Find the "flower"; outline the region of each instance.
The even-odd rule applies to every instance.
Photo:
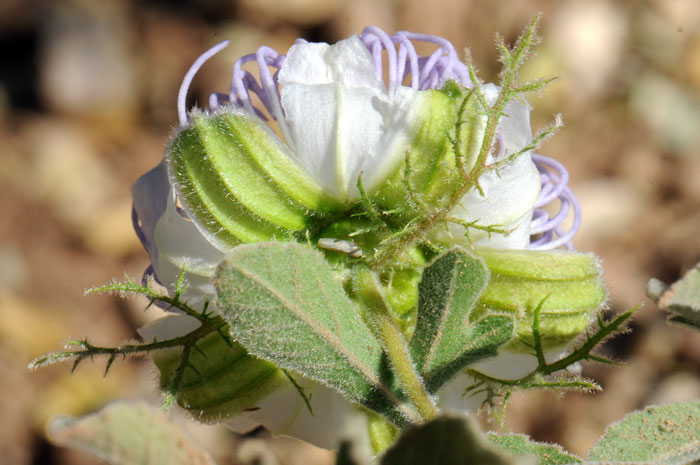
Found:
[[[308,211],[323,210],[319,205],[335,203],[340,211],[360,199],[359,178],[371,197],[380,190],[388,178],[402,172],[406,154],[416,149],[417,137],[445,139],[444,128],[433,123],[439,114],[453,104],[439,91],[451,80],[466,88],[473,87],[467,68],[446,39],[402,31],[390,36],[376,27],[367,27],[361,34],[332,45],[298,41],[284,57],[266,46],[234,63],[230,93],[211,95],[207,113],[187,112],[185,100],[192,78],[205,61],[229,43],[224,41],[203,54],[186,74],[177,100],[181,132],[210,115],[229,114],[243,118],[247,137],[270,150],[277,163],[283,163],[294,175],[284,171],[264,174],[274,184],[269,192],[288,194],[289,201],[276,204],[281,213],[274,213],[257,189],[235,206],[249,215],[244,218],[250,228],[268,228],[260,237],[275,237],[304,229]],[[519,249],[549,249],[568,245],[580,221],[579,205],[567,186],[568,175],[559,162],[527,152],[508,163],[479,177],[481,192],[472,190],[464,196],[451,214],[463,221],[433,233],[435,240],[445,243],[466,243],[464,223],[477,222],[482,225],[501,225],[503,232],[474,231],[470,238],[477,244]],[[215,296],[212,280],[216,267],[236,243],[256,240],[255,232],[228,240],[221,233],[224,226],[204,216],[188,201],[185,181],[172,154],[181,148],[175,139],[169,149],[171,157],[140,178],[132,188],[134,228],[153,261],[142,279],[152,278],[172,292],[183,267],[188,286],[185,296],[192,307],[201,307]],[[324,418],[315,418],[306,412],[289,382],[274,385],[276,394],[257,400],[258,410],[234,418],[239,430],[262,423],[274,432],[294,435],[331,448],[337,438],[322,435],[324,421],[334,422],[347,408],[339,396],[316,384],[302,380],[302,388],[313,391],[312,403]],[[532,143],[528,105],[516,100],[507,105],[497,127],[497,146],[486,162],[499,163]],[[191,331],[193,322],[178,314],[140,331],[145,340]],[[499,89],[491,83],[480,86],[489,105],[495,101]],[[420,56],[413,42],[426,42],[438,46],[431,55]],[[478,145],[483,135],[483,121],[476,115],[471,135]],[[565,233],[560,226],[573,209],[574,226]],[[259,80],[242,66],[249,62],[256,62]],[[561,208],[551,217],[545,207],[557,200]],[[283,139],[278,138],[264,122],[278,127]],[[428,150],[422,156],[428,160],[434,154]],[[270,417],[269,410],[277,410],[278,416]],[[288,407],[280,417],[280,404]]]

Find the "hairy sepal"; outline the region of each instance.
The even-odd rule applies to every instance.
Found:
[[[177,133],[171,141],[166,151],[166,157],[170,179],[187,214],[200,228],[220,242],[233,246],[243,242],[254,242],[286,238],[295,232],[305,229],[310,218],[337,208],[337,204],[326,195],[322,187],[306,173],[291,159],[284,146],[258,119],[233,111],[212,114],[196,113],[191,114],[191,124]]]
[[[396,216],[404,220],[426,215],[425,208],[440,208],[462,181],[463,174],[462,169],[469,172],[476,161],[480,147],[483,141],[486,119],[484,112],[477,99],[471,95],[470,90],[465,88],[454,82],[448,82],[442,90],[427,90],[421,93],[421,112],[414,136],[408,149],[404,155],[403,161],[371,197],[384,209],[397,212]]]
[[[519,341],[509,345],[509,350],[530,351],[533,342],[532,329],[534,309],[541,305],[539,327],[543,348],[550,349],[564,346],[584,331],[590,324],[591,315],[604,304],[606,294],[599,260],[594,254],[563,251],[540,251],[499,249],[482,247],[475,250],[477,255],[483,258],[491,273],[490,281],[480,298],[472,318],[495,312],[515,315],[517,319],[517,333]]]
[[[177,391],[172,393],[178,405],[187,410],[198,420],[207,423],[218,422],[257,407],[259,403],[273,392],[286,386],[288,382],[285,375],[274,364],[249,355],[241,345],[227,340],[218,332],[214,332],[197,343],[197,349],[189,353],[189,365],[185,370]],[[153,359],[160,373],[160,388],[167,390],[171,388],[183,355],[180,347],[154,352]]]

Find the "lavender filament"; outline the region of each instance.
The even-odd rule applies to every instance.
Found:
[[[581,220],[581,210],[579,202],[567,185],[569,178],[568,173],[562,164],[548,157],[532,154],[531,156],[540,173],[542,188],[539,196],[535,204],[535,209],[531,225],[531,238],[530,249],[541,250],[550,250],[562,246],[573,250],[571,240],[579,229]],[[552,218],[543,207],[559,200],[559,210]],[[568,231],[562,230],[561,225],[569,215],[569,210],[573,210],[573,224]]]
[[[372,54],[376,72],[381,79],[383,75],[382,56],[382,51],[387,51],[389,73],[388,82],[390,94],[403,84],[405,78],[410,72],[411,76],[411,87],[420,90],[433,89],[441,86],[449,79],[453,79],[468,87],[472,85],[468,75],[468,68],[460,61],[452,44],[447,40],[437,36],[400,31],[390,36],[377,27],[369,26],[362,31],[360,38]],[[419,56],[412,42],[423,42],[437,45],[438,49],[429,56]],[[399,50],[397,55],[395,43],[399,45]]]
[[[403,81],[403,76],[399,77],[397,74],[397,53],[391,37],[379,28],[374,26],[367,26],[361,34],[360,37],[368,48],[372,53],[374,59],[375,69],[381,80],[383,70],[382,65],[382,51],[386,50],[388,57],[388,77],[389,87],[388,91],[391,96]]]
[[[189,88],[195,75],[205,62],[224,48],[230,44],[230,40],[226,40],[212,47],[199,57],[195,61],[185,75],[185,76],[178,92],[177,104],[179,120],[181,126],[186,125],[188,121],[186,107],[186,99]]]

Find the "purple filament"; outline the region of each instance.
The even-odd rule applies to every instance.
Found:
[[[226,40],[212,47],[199,57],[195,61],[187,72],[180,87],[178,94],[177,104],[179,120],[181,127],[188,123],[186,104],[186,99],[189,88],[195,75],[207,60],[229,45],[230,41]]]
[[[579,228],[581,220],[581,210],[579,202],[567,185],[569,178],[568,173],[562,164],[548,157],[532,154],[532,158],[539,171],[542,185],[540,194],[536,202],[531,225],[531,238],[530,249],[543,250],[548,250],[563,246],[569,249],[574,249],[571,241]],[[552,216],[543,207],[559,200],[559,210]],[[573,212],[573,223],[567,232],[560,227],[569,215],[571,209]]]
[[[384,62],[386,58],[387,80],[387,92],[392,96],[410,75],[409,86],[416,90],[436,89],[442,87],[447,80],[454,80],[467,87],[473,87],[468,68],[459,58],[452,44],[447,40],[438,36],[401,31],[390,36],[378,27],[368,26],[358,35],[372,56],[375,69],[380,79],[384,78]],[[209,99],[209,110],[213,111],[223,105],[232,105],[242,108],[266,121],[270,119],[277,121],[284,136],[289,140],[287,127],[279,93],[278,74],[286,57],[268,47],[260,47],[257,52],[240,57],[233,65],[233,75],[228,94],[212,93]],[[530,249],[547,250],[563,246],[573,250],[571,240],[579,228],[581,217],[580,205],[572,192],[567,186],[569,175],[563,165],[548,157],[532,154],[532,158],[540,173],[542,188],[536,204],[531,224],[531,238]],[[188,123],[185,103],[188,89],[195,74],[208,59],[228,45],[229,40],[214,46],[199,57],[185,75],[178,97],[178,111],[181,126]],[[426,43],[438,46],[429,56],[418,55],[414,43]],[[573,224],[567,232],[560,226],[573,210]],[[249,62],[256,62],[258,78],[242,67]],[[542,207],[559,202],[559,210],[552,216]],[[504,157],[504,146],[497,135],[499,145],[496,160]],[[134,215],[134,226],[140,239],[144,242],[143,234]],[[254,105],[251,94],[258,98],[263,108]],[[294,43],[307,43],[302,38]]]

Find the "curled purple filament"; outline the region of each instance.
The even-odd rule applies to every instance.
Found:
[[[579,202],[567,185],[569,177],[568,173],[562,164],[548,157],[532,154],[532,158],[539,171],[542,185],[540,194],[536,202],[531,225],[531,239],[530,248],[538,250],[549,250],[562,246],[573,250],[572,239],[578,230],[581,220],[581,210]],[[573,223],[567,231],[563,231],[562,224],[572,211],[573,217]],[[559,205],[558,210],[553,216],[543,207],[554,204],[558,201]]]

